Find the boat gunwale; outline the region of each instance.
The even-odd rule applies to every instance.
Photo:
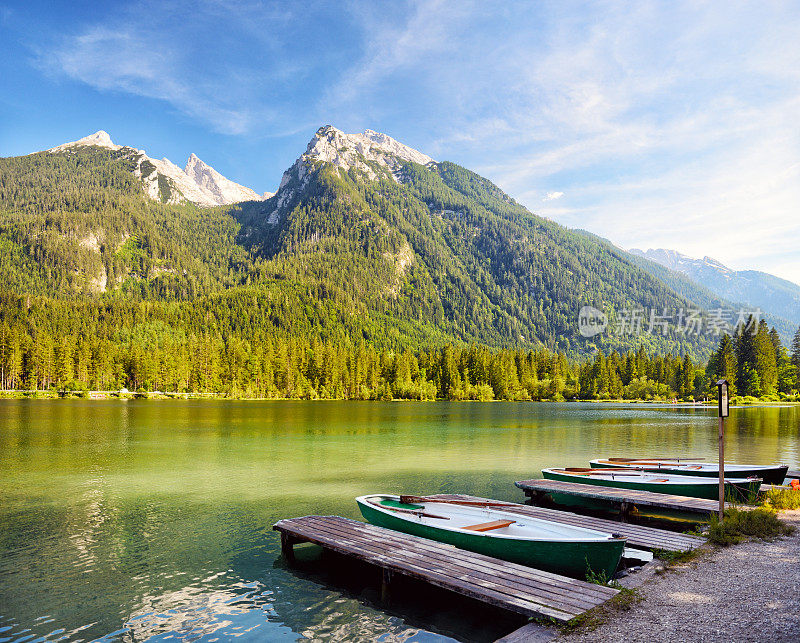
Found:
[[[495,538],[508,540],[532,542],[579,543],[598,543],[627,541],[627,537],[588,528],[557,523],[539,518],[524,516],[526,522],[542,523],[569,531],[589,532],[599,535],[595,537],[576,538],[572,537],[538,537],[488,532],[478,532],[465,530],[461,527],[452,527],[444,524],[440,525],[413,521],[406,513],[394,512],[388,508],[371,502],[367,499],[379,498],[390,499],[399,499],[399,494],[367,494],[356,498],[356,502],[360,505],[365,505],[387,515],[395,517],[410,523],[470,536]],[[519,522],[521,515],[489,508],[488,511],[510,516],[515,518],[515,522]],[[446,504],[430,502],[429,504]]]
[[[638,484],[648,484],[677,485],[681,486],[702,484],[715,485],[719,484],[718,479],[713,477],[693,476],[663,472],[639,470],[635,468],[625,468],[624,470],[631,476],[655,476],[656,480],[619,480],[619,482]],[[590,480],[590,474],[577,471],[571,471],[567,468],[544,468],[541,473],[547,472],[557,475],[571,476],[581,480]],[[763,479],[756,476],[745,478],[738,478],[725,476],[724,481],[733,485],[750,484],[760,480],[763,485]],[[613,476],[613,469],[607,468],[587,469],[594,472],[599,476],[606,471],[610,471],[607,475],[612,476],[610,481],[614,481]],[[663,481],[665,477],[669,478]]]
[[[712,462],[702,462],[695,460],[691,460],[648,458],[593,458],[589,463],[601,463],[611,465],[617,468],[635,468],[639,466],[659,466],[665,469],[687,467],[691,466],[698,467],[702,470],[713,470],[718,469],[718,463]],[[779,470],[790,465],[782,463],[775,463],[763,465],[735,463],[725,461],[725,470]]]

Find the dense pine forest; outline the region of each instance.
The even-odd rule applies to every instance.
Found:
[[[675,311],[697,305],[602,240],[569,230],[531,213],[484,178],[451,163],[398,163],[392,172],[370,161],[373,175],[312,160],[288,170],[280,193],[267,201],[208,208],[171,203],[175,186],[159,174],[161,202],[146,198],[131,161],[132,150],[85,147],[0,160],[0,389],[23,391],[162,391],[252,397],[360,399],[701,399],[712,394],[711,381],[726,375],[741,396],[772,397],[797,395],[797,365],[763,321],[756,333],[724,338],[715,353],[707,336],[674,332],[624,336],[607,333],[587,340],[577,334],[576,311],[585,304],[615,313],[628,307]]]
[[[654,355],[643,348],[623,354],[614,351],[580,359],[543,348],[506,350],[477,345],[444,344],[427,348],[379,348],[363,339],[304,337],[274,332],[269,321],[246,313],[251,309],[270,310],[253,296],[248,300],[238,300],[238,312],[230,300],[217,300],[216,319],[201,307],[185,303],[157,304],[146,302],[100,306],[79,302],[61,303],[16,296],[0,298],[0,388],[7,390],[48,391],[84,395],[90,390],[219,394],[236,397],[320,399],[585,400],[622,399],[663,400],[700,400],[715,395],[714,383],[721,376],[731,381],[733,394],[778,400],[797,398],[800,357],[800,330],[791,357],[763,321],[755,334],[744,332],[724,337],[706,366],[689,356]]]

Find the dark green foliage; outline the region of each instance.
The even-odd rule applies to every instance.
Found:
[[[292,195],[271,224],[277,199],[208,209],[166,203],[176,194],[169,180],[159,177],[160,203],[147,199],[135,175],[135,151],[82,148],[56,154],[42,153],[0,161],[0,385],[14,389],[71,388],[193,391],[274,397],[512,399],[693,398],[706,392],[705,374],[694,365],[708,353],[703,337],[655,334],[636,337],[601,335],[590,342],[577,335],[577,310],[587,304],[612,311],[635,306],[658,309],[683,307],[687,302],[608,246],[533,215],[484,178],[451,163],[402,165],[400,183],[376,163],[374,181],[354,169],[345,174],[330,164],[311,163],[303,176],[292,174],[283,193]],[[145,161],[140,173],[150,176],[156,167]]]
[[[105,298],[146,299],[186,299],[245,283],[254,261],[236,241],[240,227],[236,220],[220,211],[155,203],[145,197],[124,150],[114,151],[86,147],[79,152],[52,154],[45,152],[22,157],[0,159],[0,250],[0,266],[3,291],[69,298],[106,291]]]
[[[743,511],[735,508],[725,510],[724,519],[721,523],[715,514],[711,516],[707,536],[710,542],[722,546],[736,544],[749,537],[764,539],[772,538],[793,533],[794,529],[791,525],[781,522],[774,511],[763,508]]]
[[[732,340],[727,334],[722,337],[718,348],[710,357],[706,371],[710,380],[711,394],[714,394],[714,382],[721,378],[728,379],[731,395],[740,395],[779,400],[778,395],[789,396],[796,396],[798,388],[797,370],[773,327],[771,331],[763,320],[756,326],[751,317],[745,327],[738,327]]]
[[[786,489],[774,488],[767,491],[764,501],[766,507],[776,510],[791,510],[800,509],[800,489]]]
[[[0,388],[21,390],[66,389],[162,391],[224,394],[234,396],[350,399],[464,399],[555,400],[620,398],[667,399],[678,396],[677,388],[685,381],[686,358],[650,355],[643,350],[629,356],[598,354],[594,361],[583,364],[547,350],[499,350],[477,345],[457,346],[446,344],[426,349],[386,348],[379,350],[362,338],[354,340],[338,326],[329,327],[327,339],[318,335],[328,321],[325,316],[291,321],[301,315],[281,293],[248,288],[187,302],[76,301],[0,295]]]

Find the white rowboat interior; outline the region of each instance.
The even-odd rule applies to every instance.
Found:
[[[542,470],[556,474],[574,476],[576,480],[588,478],[596,480],[663,485],[719,485],[718,479],[714,478],[672,474],[674,475],[638,471],[634,469],[577,469],[573,470],[569,468],[563,469],[550,468]],[[734,478],[725,476],[725,481],[736,484],[751,482],[756,478]]]
[[[592,460],[592,463],[635,469],[639,467],[653,468],[654,467],[692,472],[691,471],[718,472],[718,463],[685,462],[651,459],[625,460],[604,459]],[[725,462],[724,468],[726,473],[734,473],[738,471],[750,471],[756,469],[763,469],[766,465],[754,465],[729,463]],[[778,466],[780,465],[767,465],[767,467]]]
[[[427,501],[413,504],[421,509],[411,511],[380,505],[382,500],[400,501],[400,496],[387,494],[375,494],[357,497],[357,502],[398,518],[439,529],[485,536],[523,540],[542,541],[596,542],[620,538],[611,534],[587,528],[567,525],[508,512],[489,507],[479,507]],[[509,524],[492,528],[475,530],[475,527],[485,526],[496,521]]]

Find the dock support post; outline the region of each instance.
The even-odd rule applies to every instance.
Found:
[[[295,539],[285,532],[281,532],[281,547],[282,555],[289,564],[295,563],[294,548]]]
[[[620,502],[620,522],[627,523],[632,508],[632,504],[628,502]]]
[[[390,601],[391,595],[390,591],[391,589],[391,583],[393,575],[392,571],[386,568],[382,568],[381,598],[381,602],[386,604]]]

